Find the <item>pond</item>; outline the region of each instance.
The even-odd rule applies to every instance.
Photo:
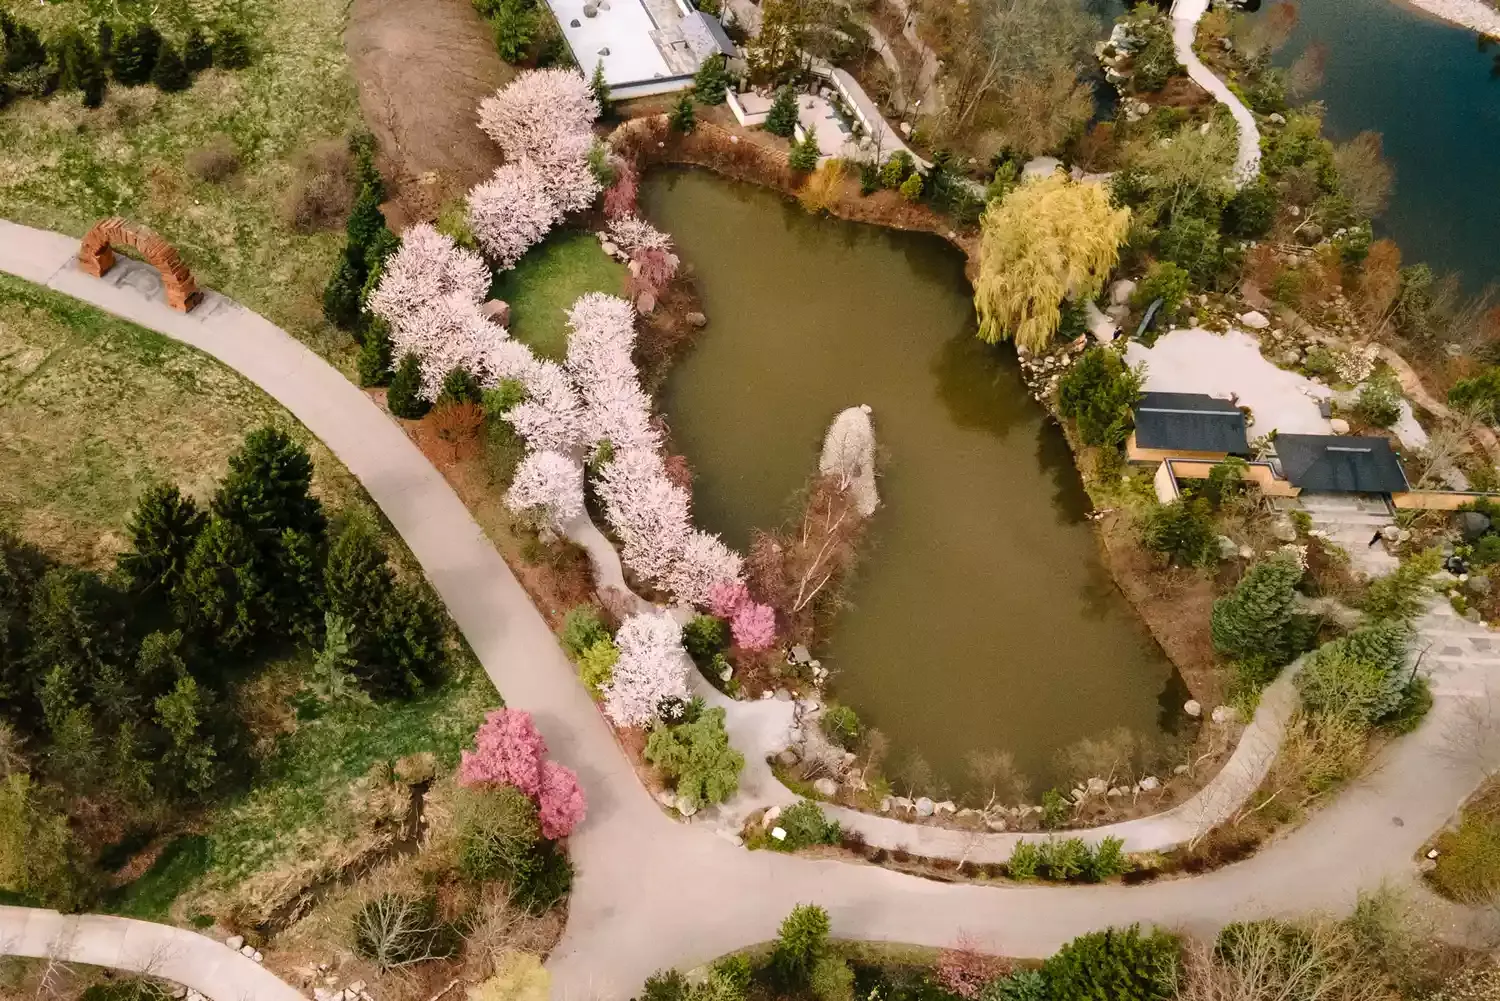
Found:
[[[1500,137],[1500,45],[1482,46],[1475,33],[1446,23],[1390,0],[1311,0],[1300,5],[1300,20],[1288,45],[1278,55],[1277,62],[1287,66],[1311,44],[1321,43],[1328,49],[1323,86],[1312,96],[1326,103],[1326,129],[1337,142],[1366,129],[1383,134],[1385,156],[1394,169],[1395,183],[1389,209],[1376,223],[1377,235],[1395,238],[1407,263],[1425,261],[1438,272],[1460,271],[1470,292],[1500,279]]]
[[[882,508],[875,515],[860,570],[822,658],[833,671],[834,694],[892,740],[891,766],[917,752],[954,788],[964,785],[964,756],[975,749],[1010,750],[1038,792],[1055,778],[1055,753],[1072,742],[1120,726],[1155,736],[1159,717],[1176,718],[1186,694],[1176,673],[1103,568],[1079,477],[1060,431],[1025,391],[1013,350],[980,343],[962,255],[939,238],[814,217],[775,193],[699,171],[663,170],[647,177],[640,194],[645,214],[674,237],[685,260],[693,265],[709,326],[666,383],[661,399],[676,440],[694,469],[695,521],[742,548],[754,529],[782,523],[791,499],[815,470],[823,431],[839,409],[870,404],[880,447]]]

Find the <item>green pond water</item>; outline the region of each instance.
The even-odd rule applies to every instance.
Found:
[[[839,409],[870,404],[880,445],[881,497],[858,574],[822,659],[834,672],[834,693],[892,739],[891,771],[916,751],[956,788],[964,785],[964,756],[974,749],[1010,750],[1038,793],[1052,779],[1059,748],[1118,726],[1158,736],[1160,719],[1178,719],[1185,694],[1174,670],[1103,569],[1093,533],[1084,517],[1088,503],[1062,434],[1025,392],[1011,347],[987,347],[974,337],[976,323],[961,254],[937,238],[810,216],[775,193],[698,171],[667,170],[649,175],[640,194],[646,216],[674,236],[684,260],[693,264],[709,325],[688,357],[673,372],[660,398],[676,439],[694,468],[695,521],[742,548],[754,528],[781,524],[794,494],[816,469],[822,434]]]
[[[1367,129],[1382,133],[1386,158],[1394,168],[1395,184],[1388,211],[1376,221],[1377,235],[1395,238],[1407,263],[1426,261],[1438,272],[1459,271],[1471,292],[1500,279],[1500,76],[1500,45],[1483,45],[1474,33],[1448,24],[1389,0],[1308,0],[1299,6],[1300,19],[1289,43],[1275,60],[1287,66],[1314,42],[1326,46],[1327,58],[1323,86],[1312,96],[1326,104],[1325,128],[1338,141]]]

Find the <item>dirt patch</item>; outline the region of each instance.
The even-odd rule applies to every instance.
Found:
[[[444,199],[460,195],[488,174],[499,162],[498,148],[476,127],[476,109],[480,99],[511,80],[516,71],[498,57],[489,27],[466,0],[353,0],[344,41],[357,84],[359,104],[365,121],[379,141],[382,172],[391,184],[392,203],[387,209],[388,222],[398,231],[409,223],[433,217]]]

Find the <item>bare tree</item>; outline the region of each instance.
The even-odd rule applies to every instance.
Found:
[[[965,764],[968,774],[980,792],[988,797],[983,809],[988,812],[997,801],[1006,802],[1024,802],[1029,790],[1029,782],[1016,766],[1013,754],[1007,751],[975,749],[966,754]]]
[[[1289,95],[1297,100],[1305,100],[1320,87],[1323,82],[1328,53],[1328,47],[1320,42],[1314,42],[1307,47],[1290,66],[1286,74],[1286,88]]]
[[[1337,173],[1339,187],[1356,212],[1363,216],[1374,217],[1380,215],[1387,207],[1393,183],[1393,170],[1383,156],[1382,138],[1379,132],[1364,131],[1335,147],[1333,158]]]
[[[1232,940],[1217,947],[1196,941],[1189,944],[1178,976],[1177,1001],[1273,1001],[1295,998],[1299,1001],[1389,1001],[1396,996],[1388,983],[1357,958],[1359,948],[1347,926],[1323,920],[1298,926],[1298,934],[1288,934],[1284,926],[1275,922],[1252,922],[1238,925]]]

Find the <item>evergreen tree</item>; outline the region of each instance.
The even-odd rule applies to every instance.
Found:
[[[97,27],[96,36],[97,48],[101,63],[105,66],[109,66],[113,57],[114,29],[110,22],[101,19]]]
[[[378,633],[373,642],[370,663],[360,665],[365,674],[367,687],[374,693],[401,696],[416,695],[438,682],[444,657],[444,630],[438,611],[428,599],[413,587],[398,585],[381,607]]]
[[[383,386],[391,380],[392,348],[388,325],[383,319],[373,318],[366,326],[362,344],[357,361],[359,381],[362,387]]]
[[[126,28],[114,42],[112,60],[112,68],[116,82],[126,86],[140,85],[150,81],[163,42],[159,33],[150,23],[137,23]]]
[[[805,132],[803,141],[794,144],[789,155],[788,162],[792,170],[804,173],[809,173],[816,169],[821,152],[814,131],[810,129]]]
[[[691,133],[696,126],[696,120],[693,99],[691,93],[683,93],[670,115],[669,122],[671,130],[684,134]]]
[[[362,266],[366,260],[369,249],[374,246],[382,231],[387,229],[386,219],[379,207],[380,192],[369,184],[361,188],[355,200],[346,224],[347,252],[348,257]],[[364,282],[365,274],[362,268],[354,285],[356,293]]]
[[[29,644],[26,625],[31,596],[37,575],[28,549],[7,532],[0,530],[0,701],[18,708],[20,696],[31,694],[32,686],[23,656]]]
[[[420,396],[421,383],[420,361],[416,354],[408,352],[401,360],[391,380],[387,396],[388,410],[397,417],[414,420],[423,418],[431,405]]]
[[[369,522],[362,517],[349,519],[330,546],[323,577],[323,596],[328,614],[338,616],[346,622],[356,637],[370,636],[378,632],[379,610],[395,588],[395,577],[388,564],[388,557]]]
[[[104,62],[95,56],[79,68],[79,86],[83,95],[83,105],[91,109],[101,107],[107,87],[107,75]]]
[[[57,567],[47,571],[33,589],[27,615],[29,646],[25,655],[32,677],[39,680],[56,667],[66,670],[74,683],[89,686],[106,665],[118,660],[122,649],[120,630],[123,617],[114,605],[113,598],[98,577],[88,571],[69,567]]]
[[[1295,586],[1304,573],[1296,557],[1290,554],[1277,554],[1252,566],[1232,593],[1215,601],[1211,612],[1211,633],[1215,649],[1224,656],[1240,660],[1262,658],[1276,666],[1284,664],[1295,655],[1294,630]]]
[[[313,532],[288,528],[284,530],[272,555],[273,567],[268,576],[271,585],[274,620],[281,631],[305,637],[311,636],[321,616],[320,605],[320,588],[326,541],[323,531]]]
[[[162,92],[177,92],[187,89],[191,84],[191,78],[177,50],[171,44],[163,43],[159,49],[157,59],[151,74],[151,82]]]
[[[724,55],[716,54],[706,59],[695,74],[693,94],[696,100],[707,105],[718,105],[724,103],[729,80]]]
[[[777,90],[763,127],[773,134],[790,139],[794,134],[798,118],[798,112],[796,95],[792,88],[785,86]]]
[[[229,459],[230,469],[213,501],[213,514],[238,525],[259,548],[268,551],[276,546],[284,530],[291,529],[320,539],[325,535],[326,523],[320,502],[310,493],[313,463],[304,447],[278,428],[268,426],[250,432],[240,450]]]
[[[119,556],[118,565],[133,591],[139,594],[151,593],[163,596],[169,595],[180,580],[197,536],[204,526],[205,516],[192,499],[183,495],[174,484],[160,483],[148,487],[139,500],[127,526],[132,548]]]
[[[257,569],[257,551],[239,524],[220,517],[212,517],[197,539],[173,599],[179,620],[202,640],[215,646],[223,653],[234,653],[244,648],[263,628],[268,603],[266,589]]]
[[[252,60],[252,51],[248,40],[244,33],[233,27],[222,27],[217,29],[213,49],[213,63],[221,68],[231,70],[242,69],[248,66]]]
[[[162,775],[179,793],[201,797],[212,789],[219,777],[217,755],[206,725],[209,709],[206,693],[190,675],[178,679],[171,691],[158,698],[155,703],[156,721],[169,738],[169,744],[162,753]]]
[[[0,69],[7,73],[18,73],[42,67],[47,63],[47,51],[36,29],[27,24],[15,21],[8,13],[0,12],[0,34],[4,43],[4,57],[0,64]]]
[[[189,32],[184,45],[183,59],[186,69],[191,73],[200,72],[211,67],[213,62],[213,50],[207,38],[200,27],[194,26]]]
[[[142,639],[136,655],[132,683],[135,689],[148,698],[152,699],[174,686],[178,678],[189,673],[181,654],[183,635],[180,630],[151,632]]]
[[[122,797],[126,802],[143,807],[152,800],[154,792],[153,783],[154,764],[145,758],[145,750],[139,728],[134,720],[126,720],[119,725],[107,756],[108,783],[112,791]]]
[[[596,64],[590,83],[590,89],[594,98],[599,104],[601,117],[609,117],[613,111],[609,87],[605,79],[602,58]]]
[[[456,366],[445,375],[437,403],[481,403],[483,392],[478,380],[472,373],[460,366]]]
[[[1171,935],[1161,931],[1143,936],[1136,926],[1123,929],[1110,929],[1081,936],[1072,940],[1045,962],[1042,971],[1047,987],[1047,997],[1055,1001],[1164,1001],[1172,997],[1179,952],[1178,941]]]
[[[785,988],[794,990],[806,983],[814,964],[827,950],[830,925],[827,911],[817,905],[797,905],[782,922],[772,955],[771,964]]]
[[[352,253],[353,248],[349,247],[341,256],[338,264],[325,287],[323,295],[323,313],[326,320],[341,329],[352,330],[358,324],[361,307],[361,290],[364,280],[361,267]]]

